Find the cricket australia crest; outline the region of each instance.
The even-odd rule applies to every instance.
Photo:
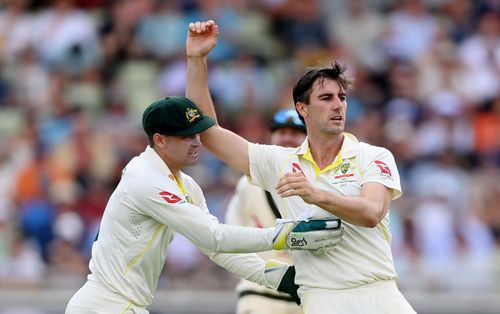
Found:
[[[343,164],[342,164],[340,169],[341,169],[342,174],[346,174],[350,167],[350,164],[349,163],[345,163]]]
[[[197,109],[189,108],[186,111],[185,116],[186,114],[186,120],[190,123],[194,122],[196,119],[200,117],[200,114],[199,114]]]

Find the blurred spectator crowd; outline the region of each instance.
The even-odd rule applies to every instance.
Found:
[[[86,276],[91,249],[106,202],[120,178],[122,168],[134,156],[143,151],[147,143],[140,124],[140,116],[147,105],[161,96],[185,94],[185,38],[190,21],[215,19],[222,34],[210,60],[210,86],[222,124],[254,142],[266,142],[268,118],[279,108],[292,106],[291,87],[305,67],[339,60],[357,80],[349,96],[347,130],[363,141],[387,147],[395,154],[405,195],[391,207],[393,251],[402,289],[469,290],[500,290],[500,86],[500,2],[495,0],[305,0],[54,0],[50,1],[2,0],[0,16],[0,288],[49,287],[78,287]],[[189,285],[189,278],[197,278],[192,288],[230,288],[234,282],[181,236],[172,244],[162,285]],[[205,151],[199,165],[186,170],[203,186],[211,212],[221,219],[239,175]]]

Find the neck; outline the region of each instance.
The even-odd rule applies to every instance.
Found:
[[[314,160],[320,169],[323,169],[329,165],[334,161],[340,150],[342,146],[344,138],[344,134],[334,135],[335,136],[321,137],[317,136],[308,138],[309,146],[312,156]]]
[[[177,179],[178,179],[180,174],[180,170],[179,169],[175,169],[169,166],[169,170],[170,169],[173,176]],[[168,167],[168,164],[167,165]]]
[[[181,169],[173,164],[172,160],[171,160],[164,154],[155,146],[153,149],[160,157],[167,166],[171,172],[174,177],[177,178],[179,177]]]

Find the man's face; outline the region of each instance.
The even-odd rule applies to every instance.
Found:
[[[316,131],[333,135],[339,135],[344,131],[347,104],[346,100],[347,96],[345,92],[336,81],[325,78],[325,79],[317,79],[313,85],[313,89],[310,96],[309,104],[302,106],[306,113],[304,117],[306,124],[311,131]]]
[[[159,135],[161,136],[161,140],[155,143],[161,157],[167,164],[171,170],[179,170],[187,166],[192,166],[197,164],[199,156],[198,152],[201,145],[199,133],[194,135],[182,136]]]
[[[287,127],[282,127],[275,130],[271,133],[270,144],[275,145],[286,147],[296,147],[300,146],[305,139],[306,135],[304,131],[299,130],[295,128]]]

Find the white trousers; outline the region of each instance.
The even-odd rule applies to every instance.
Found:
[[[237,306],[236,314],[301,314],[302,312],[301,308],[294,302],[283,301],[281,300],[276,300],[261,296],[255,295],[247,295],[239,299]]]
[[[318,289],[300,289],[299,294],[301,298],[302,306],[305,314],[322,314],[326,313],[331,314],[416,314],[415,310],[410,305],[398,289],[394,281],[381,281],[354,288],[342,290]]]
[[[77,291],[70,300],[66,309],[66,314],[147,314],[149,313],[145,308],[136,306],[132,302],[127,300],[120,295],[111,291],[99,282],[93,281],[87,281],[82,288]]]

